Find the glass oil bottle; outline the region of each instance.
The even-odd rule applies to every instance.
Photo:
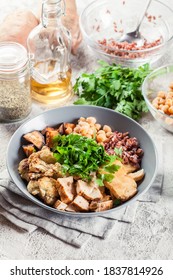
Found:
[[[63,26],[61,21],[61,17],[65,12],[65,2],[62,0],[43,0],[42,7],[42,12],[41,21],[39,25],[31,31],[27,41],[31,72],[31,92],[33,99],[39,102],[49,104],[57,104],[61,105],[66,103],[70,99],[72,95],[72,91],[71,76],[72,74],[70,66],[71,38],[69,31]]]

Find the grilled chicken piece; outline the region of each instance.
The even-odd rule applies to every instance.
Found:
[[[51,152],[49,147],[45,146],[43,146],[43,147],[39,154],[40,159],[42,160],[48,164],[54,164],[56,161],[55,157],[53,156],[53,152]]]
[[[26,158],[22,160],[19,164],[18,169],[19,173],[21,176],[21,178],[27,180],[25,181],[29,181],[30,180],[29,175],[29,165],[28,158]]]
[[[53,140],[55,136],[59,134],[58,130],[49,130],[51,131],[47,131],[46,134],[46,145],[50,148],[52,148],[54,145],[54,141]]]
[[[120,169],[118,171],[120,175],[120,173],[123,174],[127,174],[133,172],[137,170],[136,166],[133,166],[129,164],[124,164],[120,161],[119,160],[115,160],[114,164],[118,165],[119,167],[120,165]],[[116,173],[117,175],[117,172]]]
[[[77,207],[73,206],[75,205],[69,204],[65,210],[65,211],[72,212],[78,212],[78,211]]]
[[[98,187],[94,187],[92,192],[91,193],[91,200],[98,200],[102,199],[103,196],[102,195]]]
[[[99,212],[111,209],[113,208],[113,200],[107,200],[109,201],[99,202],[98,204],[98,208],[97,206],[96,212]]]
[[[92,201],[89,208],[90,208],[91,211],[99,212],[111,209],[113,208],[113,200],[109,200],[105,201],[97,202]]]
[[[40,193],[38,181],[36,180],[33,180],[29,181],[29,182],[27,186],[27,188],[28,192],[32,194],[33,195],[38,195]]]
[[[36,152],[36,150],[33,144],[28,144],[30,145],[23,145],[22,147],[27,157],[29,157],[32,153]]]
[[[80,211],[89,211],[89,202],[83,197],[79,195],[77,195],[71,204],[73,206],[79,210]]]
[[[102,195],[99,189],[93,182],[89,183],[86,182],[81,180],[78,180],[76,186],[76,188],[77,194],[82,196],[88,200],[100,200],[102,197]]]
[[[62,202],[63,201],[57,200],[53,206],[55,208],[58,210],[63,210],[61,211],[67,210],[65,209],[69,206],[67,204]]]
[[[29,133],[28,133],[23,136],[24,139],[33,144],[39,149],[41,149],[45,143],[44,138],[44,136],[38,131],[34,131]]]
[[[135,180],[137,182],[143,179],[144,175],[145,175],[144,170],[145,169],[139,169],[141,170],[131,173],[129,173],[128,176],[129,176]]]
[[[59,195],[57,187],[57,181],[55,179],[47,177],[43,177],[38,180],[39,190],[40,191],[39,194],[41,199],[48,205],[53,205],[57,199]]]
[[[138,169],[137,166],[133,166],[129,164],[125,164],[123,165],[125,170],[126,174],[136,171]]]
[[[132,197],[136,194],[137,190],[137,185],[135,181],[130,176],[126,175],[118,175],[118,170],[115,175],[113,180],[110,182],[105,181],[105,186],[108,188],[115,198],[125,201]]]
[[[58,187],[58,191],[62,202],[66,203],[67,204],[68,204],[73,201],[74,197],[76,192],[75,193],[75,188],[73,182],[73,176],[68,176],[70,177],[63,178],[59,178],[57,179]]]
[[[114,177],[112,181],[110,182],[104,181],[105,186],[108,188],[114,197],[123,201],[125,201],[132,197],[136,194],[137,190],[137,185],[134,179],[129,176],[127,174],[129,170],[133,170],[133,165],[130,169],[130,165],[127,167],[124,163],[123,165],[120,161],[116,160],[115,163],[115,164],[120,166],[119,170],[114,173]],[[105,171],[101,170],[102,173],[105,173]]]

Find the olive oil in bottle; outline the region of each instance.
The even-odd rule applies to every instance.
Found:
[[[63,0],[43,0],[42,11],[42,15],[41,22],[35,29],[31,31],[27,42],[30,61],[31,73],[31,92],[33,99],[34,99],[41,103],[61,105],[66,103],[71,97],[72,93],[71,76],[72,74],[70,66],[71,38],[69,33],[61,23],[61,17],[64,12],[63,9]]]

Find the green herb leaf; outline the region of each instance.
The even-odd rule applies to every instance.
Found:
[[[118,165],[112,164],[114,165],[109,165],[104,167],[104,170],[107,172],[113,173],[119,170],[120,168],[120,166]]]
[[[98,178],[96,180],[96,184],[101,187],[102,186],[104,186],[104,183],[102,179]]]
[[[90,181],[91,179],[91,173],[98,171],[100,167],[103,168],[106,166],[106,170],[111,173],[112,173],[118,170],[118,166],[117,166],[111,162],[115,159],[115,156],[111,156],[106,153],[103,146],[98,144],[94,139],[90,139],[77,134],[61,135],[60,134],[54,137],[54,143],[53,154],[55,158],[62,166],[62,170],[63,174],[66,174],[78,176],[83,179]],[[103,178],[110,181],[111,178],[113,178],[111,174],[106,174],[99,177],[100,181],[99,185],[103,182]]]
[[[116,155],[121,158],[122,157],[122,153],[123,151],[122,147],[118,148],[115,147],[114,150]]]
[[[103,174],[103,181],[111,182],[113,180],[114,176],[113,174],[110,174],[106,173],[108,174]]]
[[[143,112],[147,112],[148,109],[142,95],[141,91],[141,87],[142,83],[145,78],[150,72],[149,65],[147,64],[141,66],[137,69],[126,68],[119,65],[114,64],[110,65],[103,61],[99,62],[100,66],[93,74],[84,73],[77,79],[73,89],[75,93],[79,96],[78,100],[73,103],[79,105],[83,104],[99,106],[105,107],[113,109],[130,117],[137,120],[141,117]]]

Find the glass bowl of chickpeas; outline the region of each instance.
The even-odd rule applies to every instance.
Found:
[[[142,92],[147,105],[151,113],[155,119],[159,122],[161,126],[168,130],[168,131],[173,132],[173,65],[165,65],[155,70],[148,75],[144,81],[143,85],[142,86]]]

